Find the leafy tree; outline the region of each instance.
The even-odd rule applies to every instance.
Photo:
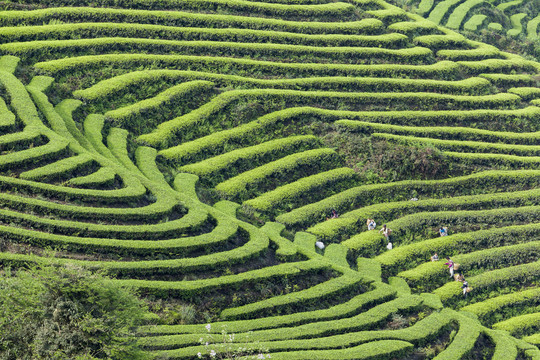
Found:
[[[67,265],[58,267],[47,266],[15,271],[7,269],[0,274],[0,359],[12,360],[39,359],[144,359],[144,353],[135,346],[134,330],[148,312],[143,302],[137,298],[131,290],[120,287],[112,280],[100,274],[92,273],[85,269],[74,265]]]

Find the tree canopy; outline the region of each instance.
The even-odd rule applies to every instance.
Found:
[[[145,304],[129,289],[120,287],[112,280],[100,274],[92,273],[85,269],[74,265],[68,265],[57,267],[47,266],[15,271],[9,270],[0,273],[0,359],[124,359],[128,358],[133,359],[143,358],[143,353],[136,348],[133,336],[134,327],[141,322],[147,312]]]

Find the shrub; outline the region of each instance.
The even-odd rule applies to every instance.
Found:
[[[299,153],[289,155],[283,158],[254,169],[243,173],[219,184],[214,188],[223,196],[229,198],[251,198],[253,193],[266,184],[266,177],[272,177],[282,179],[282,181],[290,181],[317,171],[322,171],[333,168],[338,164],[340,160],[337,154],[333,149],[319,149],[309,150]]]
[[[104,7],[115,6],[121,8],[152,10],[188,10],[198,12],[213,12],[226,11],[236,13],[253,13],[262,16],[288,17],[303,16],[319,17],[334,16],[342,16],[352,12],[354,8],[353,5],[340,2],[336,3],[308,5],[292,5],[276,3],[255,3],[243,0],[191,0],[180,3],[173,0],[164,0],[157,3],[150,0],[140,0],[130,1],[122,0],[118,1],[114,0],[101,0],[100,5]],[[75,1],[71,0],[58,0],[54,2],[49,2],[40,0],[33,3],[42,3],[48,6],[57,6],[59,7],[76,5],[81,6],[91,6],[94,2],[91,0]]]
[[[236,71],[238,75],[252,75],[258,73],[262,76],[280,76],[286,73],[296,77],[307,76],[370,76],[385,77],[412,76],[422,78],[429,78],[442,79],[454,77],[460,68],[458,64],[448,61],[442,61],[429,65],[388,64],[360,65],[334,64],[316,64],[282,63],[267,61],[221,57],[205,57],[174,55],[125,54],[108,54],[104,55],[82,56],[36,63],[35,67],[46,72],[59,76],[69,73],[85,72],[111,65],[155,67],[173,67],[178,70],[219,71],[227,67],[227,72]],[[490,71],[490,64],[478,67],[478,73],[484,73]],[[500,64],[504,67],[506,63]]]
[[[167,69],[134,71],[103,80],[88,88],[74,91],[73,95],[77,98],[90,102],[104,101],[110,98],[115,98],[120,94],[141,92],[145,85],[153,81],[168,83],[203,80],[212,82],[221,87],[240,86],[247,88],[264,88],[314,90],[369,91],[375,90],[380,91],[403,91],[412,92],[416,91],[465,94],[480,94],[485,93],[489,90],[490,82],[482,77],[473,77],[462,80],[448,81],[425,79],[401,79],[366,77],[345,77],[341,76],[323,77],[313,77],[297,79],[261,79],[250,76],[240,76],[197,71],[190,71]],[[525,76],[531,81],[531,75],[518,75]]]
[[[492,325],[493,328],[499,330],[505,330],[509,332],[512,336],[520,337],[534,333],[539,330],[540,317],[540,313],[534,313],[515,317]]]
[[[211,30],[219,28],[229,31],[236,29],[248,29],[288,32],[292,33],[311,34],[343,33],[348,34],[367,34],[380,33],[383,29],[383,23],[379,20],[371,18],[348,22],[326,22],[308,21],[300,22],[278,19],[242,16],[174,11],[154,11],[133,9],[78,7],[61,7],[19,11],[0,11],[0,22],[3,26],[40,25],[56,21],[71,23],[79,22],[94,23],[126,23],[118,26],[133,24],[152,24],[156,25],[169,24],[173,26],[184,26],[188,28],[207,28]]]
[[[74,55],[96,55],[108,52],[138,53],[147,52],[157,54],[162,53],[167,54],[171,53],[202,56],[210,54],[221,54],[231,57],[248,57],[256,59],[263,59],[267,57],[281,58],[286,57],[296,62],[307,62],[327,63],[330,59],[353,64],[368,62],[393,62],[428,63],[433,53],[428,48],[420,47],[397,49],[388,49],[376,47],[321,47],[301,45],[277,44],[269,44],[211,41],[184,41],[138,38],[106,37],[93,39],[57,40],[45,40],[15,43],[0,44],[0,50],[5,53],[23,58],[25,63],[40,61],[55,58],[55,54]]]
[[[15,273],[9,271],[0,274],[0,335],[2,339],[0,350],[6,359],[39,358],[72,359],[78,356],[93,356],[90,358],[131,359],[143,358],[143,354],[138,350],[133,341],[134,326],[139,325],[147,314],[147,310],[141,301],[136,298],[131,290],[119,287],[112,281],[98,274],[92,274],[82,268],[72,265],[57,267],[43,267],[20,270]]]
[[[404,126],[353,120],[339,120],[334,123],[343,131],[357,132],[369,134],[378,133],[385,133],[414,136],[418,137],[465,141],[474,141],[488,143],[504,143],[534,145],[540,141],[540,132],[518,133],[513,132],[493,131],[468,127],[448,126]],[[489,144],[484,145],[489,147]]]
[[[449,197],[459,195],[472,195],[486,192],[481,189],[493,189],[488,192],[498,192],[499,187],[518,189],[534,187],[540,179],[538,176],[540,172],[533,170],[521,170],[516,172],[510,171],[488,171],[466,176],[440,180],[410,180],[386,184],[365,185],[352,188],[318,202],[293,210],[288,213],[279,216],[276,220],[292,227],[297,227],[309,225],[322,221],[332,208],[337,209],[341,214],[356,208],[390,200],[395,201],[409,200],[412,193],[425,197],[437,196],[442,197]]]

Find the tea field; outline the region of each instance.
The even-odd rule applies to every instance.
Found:
[[[540,227],[540,64],[465,37],[453,31],[467,25],[467,10],[482,2],[465,1],[452,12],[457,2],[422,0],[420,6],[430,21],[381,0],[158,0],[23,0],[3,3],[0,19],[0,258],[1,267],[70,263],[107,273],[119,284],[134,287],[150,302],[172,309],[192,308],[196,314],[189,320],[165,321],[159,312],[140,328],[139,345],[154,358],[193,359],[206,350],[199,339],[227,330],[235,347],[247,346],[246,337],[264,347],[272,359],[540,359]],[[464,299],[460,282],[452,281],[443,259],[448,256],[458,263],[472,290]],[[391,229],[392,250],[378,230],[384,223]],[[389,161],[383,174],[369,166]],[[377,231],[367,231],[367,218],[377,221]],[[448,227],[449,236],[439,237],[440,226]],[[371,145],[391,150],[373,153]],[[538,32],[530,20],[530,35]],[[328,219],[334,209],[340,217]],[[441,261],[429,261],[436,252]],[[402,150],[406,155],[389,159]]]
[[[510,37],[524,37],[532,41],[539,39],[540,9],[540,3],[535,0],[492,1],[488,0],[444,0],[440,1],[428,0],[421,0],[408,3],[415,8],[417,13],[438,24],[443,25],[451,29],[475,32],[485,29],[503,34]]]

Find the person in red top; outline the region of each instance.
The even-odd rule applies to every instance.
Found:
[[[390,238],[391,230],[388,228],[387,227],[385,223],[379,231],[379,233],[382,232],[385,237],[388,243],[389,241],[390,243]]]

